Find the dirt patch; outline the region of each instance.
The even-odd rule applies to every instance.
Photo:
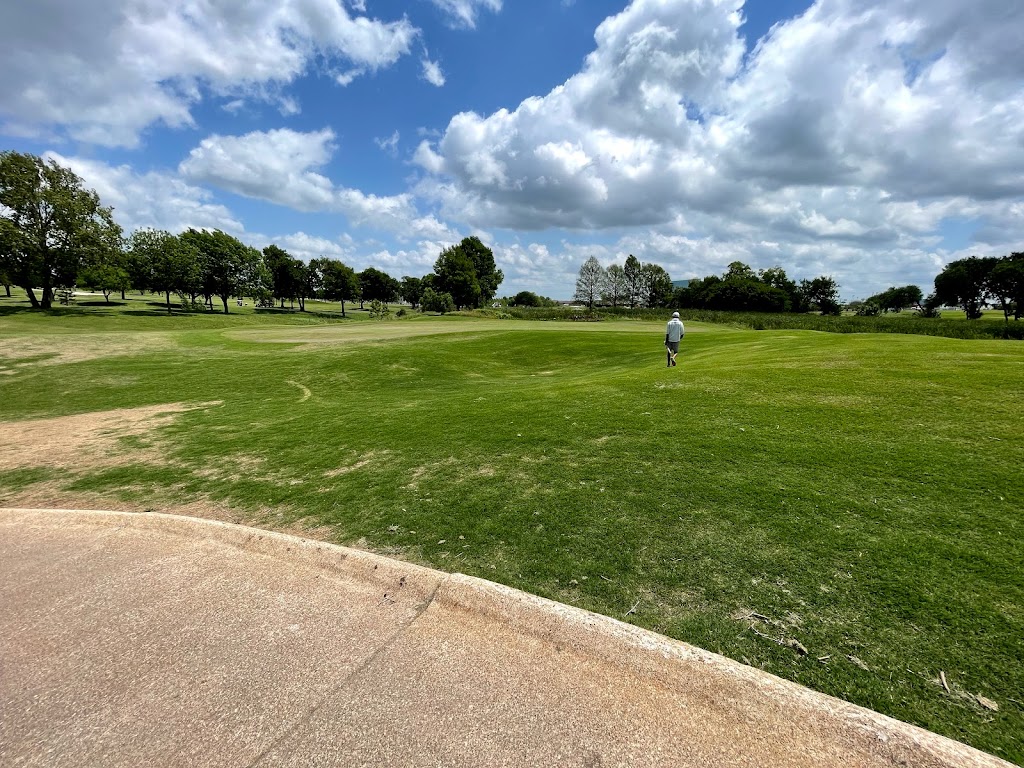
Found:
[[[173,421],[178,413],[217,405],[220,401],[209,403],[174,403],[131,409],[119,409],[54,418],[0,422],[0,430],[5,436],[0,448],[0,471],[36,467],[77,470],[116,466],[138,462],[161,463],[165,460],[157,447],[143,439],[132,441],[130,448],[124,444],[124,438],[142,438],[154,430]]]
[[[147,354],[175,347],[175,342],[170,334],[155,333],[124,333],[49,335],[33,335],[29,337],[8,337],[3,339],[0,360],[21,369],[29,367],[73,363],[108,357]]]

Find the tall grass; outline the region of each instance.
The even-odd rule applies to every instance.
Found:
[[[890,333],[934,336],[963,339],[1005,339],[1024,340],[1024,322],[964,321],[958,319],[922,318],[912,313],[866,317],[848,315],[834,316],[811,314],[739,312],[694,309],[678,310],[683,321],[705,322],[752,330],[778,330],[789,329],[810,330],[834,333]],[[567,307],[549,308],[513,307],[503,311],[517,319],[536,320],[571,320],[590,321],[632,319],[643,320],[666,319],[673,310],[662,308],[622,308],[572,309]]]

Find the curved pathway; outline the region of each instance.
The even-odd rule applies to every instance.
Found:
[[[239,526],[158,514],[0,509],[0,765],[37,766],[815,766],[1007,766],[1003,761],[952,741],[651,632],[478,579],[434,571],[368,553]]]

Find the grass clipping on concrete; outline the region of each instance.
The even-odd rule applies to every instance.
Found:
[[[258,524],[315,534],[452,571],[480,576],[647,627],[962,741],[1015,762],[1024,762],[1024,519],[1024,376],[1024,345],[1007,341],[970,341],[912,336],[689,328],[676,369],[665,368],[662,323],[574,324],[414,318],[377,325],[237,316],[203,328],[198,318],[116,318],[116,336],[104,337],[101,354],[73,353],[105,328],[95,317],[57,326],[52,316],[0,318],[0,348],[31,349],[35,357],[0,357],[1,505],[46,496],[125,508],[185,511],[219,506]],[[158,347],[145,342],[159,330]]]

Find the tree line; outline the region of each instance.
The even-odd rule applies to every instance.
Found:
[[[660,265],[642,263],[630,254],[623,265],[613,264],[605,268],[593,257],[588,258],[580,270],[576,285],[575,299],[592,309],[595,305],[641,307],[669,307],[733,311],[802,312],[815,308],[827,314],[837,314],[842,309],[838,299],[838,286],[832,278],[825,276],[797,283],[789,279],[782,268],[774,267],[755,273],[751,267],[739,261],[730,264],[726,273],[689,281],[687,286],[675,288],[669,275]]]
[[[109,303],[111,294],[132,289],[164,295],[169,312],[172,294],[192,306],[202,303],[211,309],[216,297],[228,314],[230,297],[250,296],[257,305],[269,307],[289,301],[304,311],[307,298],[340,302],[343,317],[347,302],[390,302],[403,298],[415,308],[441,312],[480,306],[493,298],[503,278],[491,251],[476,237],[468,237],[441,252],[431,273],[420,277],[406,276],[399,280],[373,266],[358,273],[339,260],[321,256],[306,263],[274,244],[259,250],[222,231],[189,229],[178,234],[156,229],[139,229],[127,237],[94,191],[84,187],[82,179],[71,170],[31,154],[8,151],[0,153],[0,281],[9,296],[12,284],[23,288],[33,308],[50,309],[58,291],[81,286],[101,292]]]
[[[667,273],[659,265],[641,264],[630,254],[623,268],[614,263],[606,269],[592,256],[580,268],[574,299],[589,306],[670,307],[686,309],[780,313],[817,311],[827,315],[839,315],[844,308],[838,297],[838,284],[831,276],[821,276],[808,280],[792,281],[779,266],[756,271],[740,261],[731,263],[724,274],[692,280],[684,287],[673,288]],[[914,308],[922,317],[939,317],[939,307],[960,307],[970,319],[979,319],[985,306],[1000,307],[1008,323],[1011,314],[1018,321],[1024,311],[1024,252],[1015,252],[1003,257],[971,257],[948,263],[934,280],[934,291],[926,297],[919,285],[893,286],[862,301],[852,301],[844,307],[862,317]]]
[[[623,265],[613,264],[606,268],[593,256],[589,257],[581,267],[577,278],[574,301],[586,304],[592,310],[597,304],[613,307],[626,306],[631,308],[668,306],[672,302],[673,288],[670,276],[660,265],[649,263],[642,264],[635,256],[629,255]]]

